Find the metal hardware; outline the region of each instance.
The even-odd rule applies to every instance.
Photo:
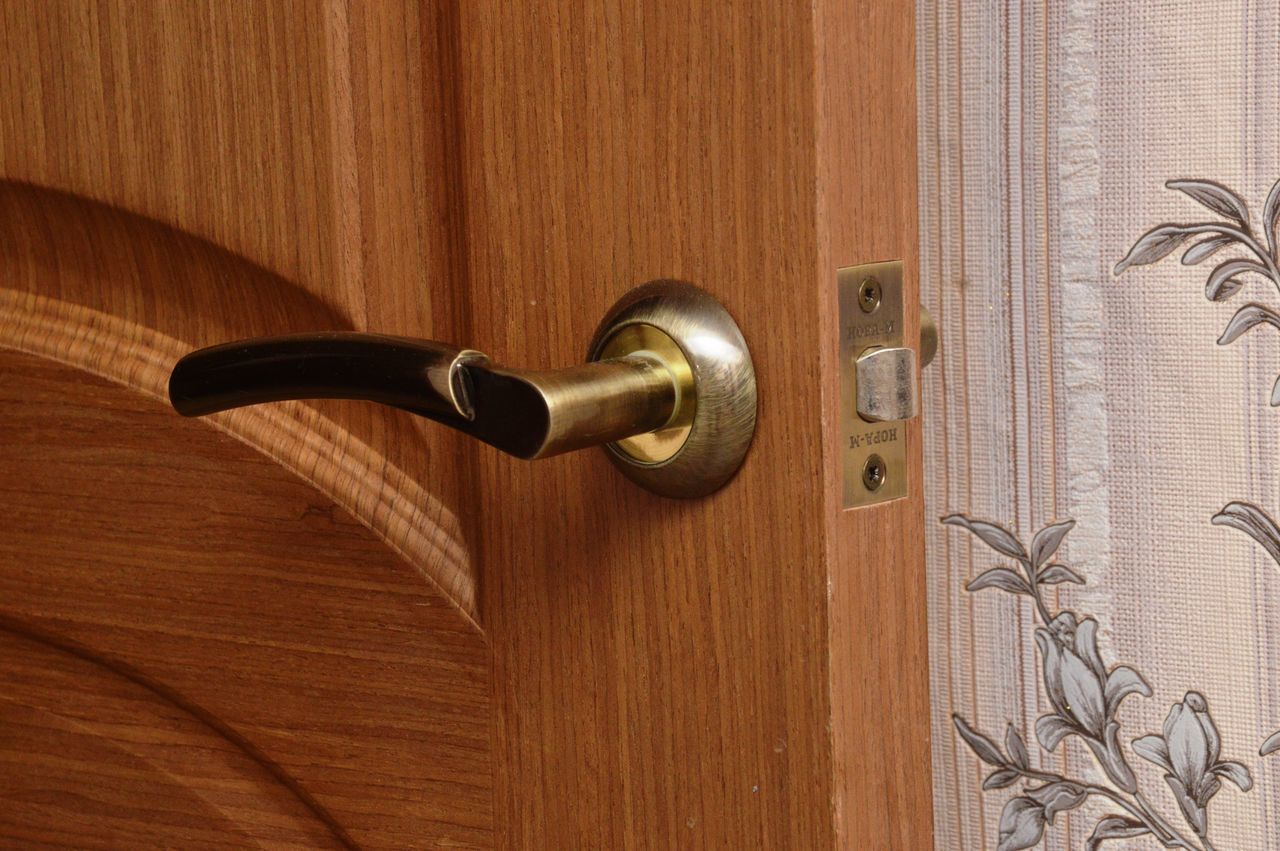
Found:
[[[937,327],[922,308],[919,352],[906,346],[903,327],[902,262],[893,261],[839,269],[837,278],[840,325],[841,418],[843,446],[843,503],[845,508],[861,507],[907,496],[905,422],[919,413],[918,365],[928,365],[937,351]]]
[[[859,416],[870,422],[885,422],[909,419],[917,415],[919,408],[916,353],[913,349],[894,347],[868,349],[856,359],[856,409]]]
[[[875,277],[867,277],[862,282],[859,289],[859,307],[865,313],[872,313],[880,306],[882,292],[880,282]]]
[[[406,410],[440,422],[523,459],[541,458],[594,445],[605,445],[612,460],[635,482],[666,496],[701,497],[723,485],[741,465],[754,430],[756,404],[753,365],[737,325],[717,301],[692,285],[664,280],[638,288],[615,305],[597,331],[588,364],[552,370],[509,369],[493,365],[485,354],[430,341],[352,333],[312,334],[254,339],[214,346],[188,354],[175,365],[169,384],[171,404],[183,416],[199,416],[241,406],[291,399],[330,398],[368,400]]]
[[[939,332],[936,323],[928,309],[921,305],[919,314],[920,330],[920,358],[921,368],[928,367],[934,359],[939,349]]]
[[[863,465],[862,482],[865,489],[872,492],[876,491],[884,484],[886,477],[886,467],[882,458],[877,454],[871,454]]]
[[[757,408],[755,372],[747,346],[734,320],[720,304],[698,288],[670,281],[658,281],[639,287],[623,297],[607,314],[589,348],[588,360],[596,361],[643,342],[642,352],[662,351],[664,337],[677,347],[687,361],[690,379],[677,379],[679,403],[669,422],[652,434],[612,442],[605,448],[614,462],[630,479],[653,492],[672,497],[694,497],[709,494],[727,482],[741,465],[754,435]]]
[[[644,352],[651,353],[668,366],[677,392],[673,415],[663,428],[615,441],[618,451],[631,461],[641,464],[660,464],[673,458],[687,442],[696,409],[696,396],[692,368],[679,346],[665,333],[652,324],[634,324],[618,328],[592,357],[596,360],[604,361]]]

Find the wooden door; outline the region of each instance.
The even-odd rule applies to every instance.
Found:
[[[80,0],[0,0],[0,844],[79,847],[928,848],[931,838],[919,427],[909,425],[909,497],[866,509],[842,510],[836,269],[867,261],[904,260],[908,330],[915,329],[915,107],[911,0],[798,3],[251,0],[130,3]],[[729,485],[704,500],[665,500],[633,486],[595,450],[524,463],[401,411],[355,402],[283,403],[183,421],[164,402],[168,370],[190,348],[236,338],[310,330],[366,330],[469,344],[514,365],[553,367],[579,363],[597,321],[623,292],[657,277],[692,281],[722,300],[743,330],[758,372],[760,421],[745,465]]]

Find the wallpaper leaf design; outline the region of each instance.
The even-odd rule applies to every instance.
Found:
[[[1198,851],[1216,851],[1210,839],[1209,805],[1227,780],[1246,793],[1254,787],[1249,769],[1240,761],[1222,758],[1220,737],[1204,695],[1191,690],[1171,706],[1161,731],[1132,739],[1127,750],[1122,740],[1121,706],[1131,696],[1150,698],[1154,691],[1137,668],[1104,662],[1097,643],[1098,621],[1066,608],[1055,613],[1046,599],[1045,588],[1064,582],[1085,584],[1079,573],[1052,560],[1075,523],[1071,520],[1048,525],[1037,532],[1028,548],[1000,525],[954,513],[941,522],[965,529],[1001,556],[1016,559],[1024,575],[1004,566],[988,570],[968,585],[970,592],[992,588],[1032,599],[1039,620],[1033,632],[1040,656],[1044,692],[1052,709],[1035,722],[1035,739],[1043,751],[1054,752],[1069,738],[1084,744],[1108,781],[1102,785],[1035,768],[1021,732],[1011,722],[1005,730],[1004,749],[958,714],[952,717],[957,733],[979,760],[992,768],[982,786],[989,792],[1022,785],[1004,806],[998,828],[997,851],[1020,851],[1038,845],[1059,814],[1076,809],[1092,797],[1104,799],[1119,810],[1097,820],[1085,851],[1101,851],[1105,842],[1146,837],[1161,847]],[[1156,807],[1129,765],[1129,753],[1160,767],[1183,824],[1179,826]],[[1236,510],[1221,522],[1258,531],[1280,552],[1280,528]],[[1267,741],[1280,750],[1279,733]],[[982,581],[1000,570],[999,580]]]
[[[1249,216],[1245,202],[1231,190],[1219,184],[1205,180],[1170,180],[1165,187],[1181,191],[1207,208],[1221,216],[1227,217],[1242,225],[1247,225]]]
[[[1181,225],[1165,224],[1155,227],[1140,238],[1113,270],[1117,276],[1132,266],[1157,262],[1193,234],[1211,234],[1204,241],[1190,248],[1183,257],[1183,264],[1192,265],[1231,243],[1246,254],[1221,264],[1211,272],[1206,285],[1206,297],[1212,301],[1222,301],[1231,297],[1244,286],[1241,276],[1251,274],[1268,278],[1280,291],[1280,271],[1278,267],[1277,222],[1280,217],[1280,179],[1273,185],[1264,203],[1261,223],[1266,247],[1260,244],[1252,228],[1247,207],[1239,195],[1222,185],[1207,180],[1174,180],[1166,183],[1167,188],[1178,190],[1229,221]],[[1263,510],[1248,502],[1232,501],[1212,518],[1212,523],[1239,530],[1253,538],[1280,566],[1280,528]],[[1262,304],[1250,303],[1239,309],[1228,322],[1218,341],[1218,345],[1228,345],[1253,328],[1266,324],[1280,330],[1280,314]],[[1261,757],[1280,751],[1280,731],[1265,739],[1259,750]],[[1241,785],[1248,777],[1231,768],[1217,773],[1205,782],[1214,783],[1219,775]],[[1270,405],[1280,407],[1280,378],[1276,379],[1270,394]],[[1190,711],[1195,713],[1199,704],[1193,701]],[[1183,782],[1184,792],[1190,788]]]
[[[1258,542],[1277,564],[1280,565],[1280,529],[1270,516],[1256,506],[1246,502],[1232,501],[1211,519],[1213,524],[1226,526],[1243,532]],[[1267,738],[1259,748],[1259,754],[1263,757],[1280,750],[1280,732],[1276,732]]]
[[[1264,511],[1249,503],[1234,501],[1225,506],[1211,521],[1214,525],[1222,525],[1242,531],[1259,543],[1276,562],[1280,565],[1280,529]]]
[[[1280,215],[1280,180],[1274,184],[1265,202],[1261,221],[1265,247],[1254,231],[1246,203],[1238,194],[1223,185],[1207,180],[1170,180],[1165,187],[1182,192],[1222,219],[1184,224],[1161,224],[1143,234],[1113,269],[1117,277],[1131,267],[1156,263],[1190,240],[1197,238],[1181,257],[1183,265],[1196,265],[1228,248],[1243,254],[1218,263],[1209,274],[1206,284],[1206,298],[1215,302],[1228,300],[1243,288],[1247,274],[1267,278],[1280,291],[1280,263],[1276,241],[1277,219]],[[1229,321],[1218,341],[1218,345],[1228,345],[1253,328],[1264,324],[1280,329],[1280,314],[1262,304],[1250,303],[1241,308]],[[1269,396],[1271,406],[1280,406],[1280,378]]]

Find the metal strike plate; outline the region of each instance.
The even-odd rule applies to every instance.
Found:
[[[844,268],[838,271],[842,447],[843,455],[843,507],[857,508],[907,496],[907,462],[905,421],[918,413],[919,399],[916,351],[905,346],[901,261],[891,261]]]

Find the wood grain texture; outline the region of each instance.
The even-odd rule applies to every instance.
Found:
[[[0,289],[0,345],[69,363],[131,387],[158,400],[167,400],[167,377],[174,362],[193,346],[246,336],[344,327],[331,310],[292,284],[206,242],[128,213],[61,193],[0,182],[0,256],[6,289]],[[272,457],[313,484],[368,525],[453,600],[469,619],[476,617],[476,575],[459,520],[439,496],[417,482],[359,437],[379,438],[342,417],[351,407],[327,406],[333,420],[310,406],[292,404],[235,411],[206,420]],[[387,421],[411,436],[416,426],[406,414]]]
[[[65,224],[66,208],[15,231],[14,245],[53,243],[90,273],[104,254],[127,272],[135,254],[139,268],[122,279],[94,275],[84,286],[41,278],[24,286],[57,288],[43,293],[110,313],[192,345],[288,329],[363,330],[466,342],[465,289],[451,285],[464,274],[456,188],[457,126],[441,118],[453,97],[447,65],[453,27],[449,3],[282,0],[159,2],[141,6],[109,0],[4,0],[0,13],[0,179],[39,186],[135,215],[124,230],[159,224],[188,238],[166,238],[140,249],[136,239],[97,235],[106,215],[90,213],[82,228]],[[364,404],[321,405],[351,434],[452,507],[462,504],[470,451],[448,430],[424,426],[409,415]],[[201,262],[201,242],[245,263]],[[184,268],[193,253],[202,273]],[[292,297],[277,297],[286,281]]]
[[[33,632],[29,625],[0,621],[0,800],[4,801],[0,844],[22,848],[215,847],[342,848],[345,837],[330,826],[328,814],[252,750],[146,682],[82,648]]]
[[[923,473],[920,419],[907,423],[909,498],[865,509],[839,512],[830,537],[830,646],[838,845],[912,849],[932,848],[928,641],[923,516]],[[885,259],[904,260],[905,337],[918,340],[918,253],[914,4],[908,0],[858,0],[819,3],[815,23],[819,73],[820,157],[819,197],[825,221],[820,254],[825,270]],[[829,285],[821,291],[824,374],[833,380],[839,368],[836,289]],[[826,437],[832,463],[826,466],[829,499],[840,497],[840,434],[832,429]],[[824,401],[827,423],[837,421],[839,396],[834,390]]]
[[[477,344],[540,365],[573,359],[607,304],[638,282],[665,276],[695,281],[721,298],[742,325],[758,370],[762,414],[751,455],[737,480],[707,501],[672,504],[625,487],[598,456],[572,457],[531,468],[484,456],[483,606],[498,665],[498,813],[505,847],[927,847],[930,803],[918,434],[912,431],[913,499],[860,515],[842,515],[838,490],[835,271],[839,264],[899,257],[915,267],[911,5],[896,1],[853,5],[757,4],[476,2],[463,5],[461,15],[471,282]],[[867,53],[842,62],[831,54],[866,45]],[[520,299],[508,297],[510,280],[521,281]],[[874,33],[855,33],[870,18]]]
[[[247,838],[265,846],[488,847],[491,843],[489,648],[455,606],[352,517],[275,462],[202,424],[183,420],[144,395],[49,360],[10,351],[0,354],[0,417],[7,439],[0,443],[0,602],[0,666],[0,750],[7,804],[0,808],[1,841],[87,847],[138,847],[128,832],[163,845],[243,847]]]
[[[14,509],[6,516],[23,548],[0,566],[0,580],[23,592],[0,610],[27,631],[84,647],[94,660],[124,661],[255,743],[360,846],[460,843],[516,848],[927,848],[929,792],[920,499],[844,514],[838,492],[835,268],[850,263],[916,256],[909,0],[767,4],[647,2],[189,2],[133,7],[114,2],[13,0],[0,5],[0,265],[0,348],[14,348],[42,401],[40,421],[14,398],[0,419],[66,472],[46,499],[23,449],[0,457]],[[307,329],[366,329],[466,343],[514,365],[548,367],[577,363],[600,315],[629,288],[658,277],[691,280],[719,297],[741,324],[756,363],[761,401],[759,432],[741,475],[709,500],[665,501],[631,487],[598,452],[520,463],[402,414],[348,402],[263,408],[212,421],[258,454],[205,427],[168,418],[153,399],[180,349],[237,336]],[[60,511],[90,496],[86,477],[102,468],[121,478],[109,515],[127,531],[83,539]],[[341,734],[335,673],[334,662],[386,703]],[[308,583],[324,604],[308,616],[285,574],[333,577]],[[173,809],[194,813],[197,780],[177,778]],[[144,566],[169,590],[143,615]],[[284,824],[287,795],[244,817]],[[47,709],[25,709],[53,742],[63,739]],[[196,553],[174,550],[172,530],[199,531]],[[128,770],[109,736],[95,759]],[[919,495],[919,434],[912,428],[913,493]],[[134,583],[123,597],[101,578],[118,574]],[[81,778],[92,759],[45,776]],[[52,562],[49,577],[30,575],[38,555]],[[251,681],[254,704],[227,684]],[[204,585],[183,574],[190,557]]]
[[[820,358],[819,320],[812,20],[801,5],[758,4],[473,2],[462,5],[463,56],[467,183],[473,297],[479,345],[540,365],[575,358],[609,304],[638,282],[668,277],[696,282],[723,300],[752,347],[762,403],[754,446],[739,476],[713,497],[693,502],[666,501],[630,487],[596,454],[552,460],[535,468],[484,457],[484,515],[482,608],[495,650],[497,681],[497,801],[505,848],[833,847],[834,838],[825,546],[833,511],[823,487]],[[509,280],[521,281],[520,299],[506,297]]]
[[[338,839],[366,847],[488,846],[492,810],[488,745],[489,652],[476,623],[476,566],[458,518],[469,461],[455,436],[401,413],[356,404],[292,405],[237,412],[208,422],[263,453],[258,456],[201,424],[176,422],[158,403],[171,362],[191,346],[270,332],[361,329],[459,340],[460,219],[452,181],[456,126],[440,118],[450,98],[448,7],[430,4],[208,3],[15,2],[0,4],[0,307],[0,346],[77,366],[57,386],[74,415],[45,407],[43,432],[26,415],[21,384],[4,381],[11,403],[0,416],[11,452],[0,464],[10,506],[0,525],[11,546],[0,573],[21,594],[0,597],[0,613],[112,666],[136,669],[157,690],[176,689],[204,718],[270,754],[282,777],[321,804]],[[115,828],[143,818],[145,777],[112,742],[78,734],[79,759],[54,767],[38,756],[24,765],[47,780],[43,835],[28,822],[21,842],[133,847]],[[169,779],[169,818],[156,827],[132,825],[140,840],[162,834],[184,847],[233,828],[223,844],[289,844],[271,794],[237,811],[186,807],[208,789],[181,773]],[[86,475],[146,476],[103,497],[120,499],[85,529],[69,525],[66,494],[47,488],[28,462],[42,447],[81,451]],[[240,526],[216,525],[200,533],[194,565],[208,589],[187,590],[179,577],[189,541],[163,551],[162,533],[202,528],[190,515],[242,492],[251,496]],[[154,427],[145,448],[83,440],[96,424],[138,437],[140,412],[93,415],[108,397],[89,372],[123,384]],[[91,556],[127,562],[140,589],[160,566],[157,610],[97,578]],[[31,566],[75,553],[85,560],[79,596],[55,598]],[[84,810],[89,826],[63,815],[77,795],[98,796],[113,767],[136,778],[112,800]],[[88,718],[110,713],[112,698],[89,681],[73,693]],[[225,634],[259,648],[227,663]],[[121,524],[105,554],[91,548],[114,519]],[[43,714],[49,749],[67,745]],[[215,441],[203,456],[180,434]],[[300,577],[283,585],[262,580],[286,569]],[[281,621],[271,617],[310,604],[316,610]],[[74,496],[83,503],[94,487],[81,481]],[[15,808],[4,808],[6,826],[22,820]],[[57,621],[32,625],[32,611]],[[294,836],[317,836],[299,821]],[[68,522],[39,524],[45,512]]]

